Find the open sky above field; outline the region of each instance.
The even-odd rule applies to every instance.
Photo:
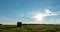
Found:
[[[60,22],[60,0],[0,0],[0,23],[14,23],[18,22],[29,23],[35,23],[42,24],[40,23],[46,24],[44,23],[49,24],[59,24]]]

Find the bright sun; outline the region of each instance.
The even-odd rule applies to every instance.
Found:
[[[37,14],[35,18],[39,21],[41,21],[43,19],[43,15],[39,14]]]
[[[43,19],[43,15],[41,14],[36,14],[36,15],[31,18],[33,18],[37,20],[37,21],[41,21]]]

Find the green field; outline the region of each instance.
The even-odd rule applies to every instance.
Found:
[[[35,24],[25,24],[23,25],[21,26],[23,27],[18,27],[15,25],[0,25],[0,32],[60,32],[60,25],[46,25],[42,24],[44,25],[40,24],[41,25],[37,24],[39,25]]]

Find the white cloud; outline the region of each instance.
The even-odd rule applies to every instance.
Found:
[[[60,24],[60,19],[56,19],[55,22],[56,20],[56,24]]]
[[[38,23],[38,21],[26,22],[28,24],[60,24],[60,19],[58,19],[52,20],[54,19],[47,21],[46,20],[40,21]]]
[[[32,18],[38,21],[41,21],[43,19],[43,15],[41,14],[37,14],[34,16],[30,18]]]
[[[53,12],[47,9],[45,9],[45,12],[44,13],[35,13],[36,15],[35,15],[30,18],[34,19],[34,20],[32,20],[32,22],[28,22],[33,24],[34,23],[34,24],[42,24],[42,23],[44,24],[45,23],[45,24],[54,24],[54,21],[48,22],[42,20],[44,20],[44,17],[48,17],[48,16],[55,16],[59,14],[55,12]],[[39,20],[38,22],[37,20]],[[36,19],[38,19],[36,20]],[[36,18],[36,19],[35,19]]]
[[[58,13],[51,12],[50,10],[46,9],[45,10],[45,14],[43,15],[47,16],[51,16],[58,15]]]

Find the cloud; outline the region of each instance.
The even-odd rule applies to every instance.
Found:
[[[45,12],[44,16],[54,16],[59,14],[57,13],[51,12],[50,10],[46,9],[45,10],[44,14]]]
[[[28,24],[60,24],[60,19],[58,19],[52,20],[54,19],[47,21],[46,20],[40,21],[38,23],[38,21],[26,22]]]
[[[41,21],[42,20],[44,16],[42,14],[38,14],[30,18],[36,19],[37,21]]]
[[[60,24],[60,19],[56,19],[55,22],[56,20],[56,24]]]
[[[41,13],[40,12],[33,12],[31,14],[28,15],[31,19],[28,20],[26,21],[24,19],[23,20],[21,18],[7,18],[7,17],[2,17],[0,16],[0,20],[1,22],[0,23],[10,23],[10,24],[16,23],[17,21],[23,21],[24,24],[24,21],[29,24],[29,23],[32,23],[32,24],[44,24],[45,23],[45,24],[49,24],[50,23],[50,24],[54,24],[55,23],[56,24],[56,23],[60,23],[60,19],[59,20],[55,20],[55,22],[54,21],[52,21],[53,19],[51,21],[50,20],[48,22],[44,19],[44,17],[48,17],[48,16],[56,16],[56,15],[59,15],[60,12],[52,12],[52,11],[50,11],[49,9],[46,9],[44,10],[44,13],[41,12]],[[27,22],[27,21],[30,21],[30,22]],[[37,20],[39,20],[38,22]],[[37,18],[35,19],[35,18]],[[36,20],[36,19],[38,19]],[[40,21],[40,20],[42,20]],[[26,16],[27,17],[27,16]]]
[[[33,24],[44,24],[45,23],[45,24],[57,24],[53,21],[53,19],[47,22],[44,17],[48,17],[48,16],[57,16],[60,13],[52,12],[52,11],[50,11],[49,9],[46,9],[44,10],[44,13],[35,13],[36,15],[32,16],[31,19],[34,19],[30,22],[28,22]],[[38,20],[41,20],[41,21],[38,21],[35,19],[37,16]],[[40,18],[42,18],[40,19]],[[37,15],[38,15],[38,16]],[[41,19],[42,19],[42,20]]]

